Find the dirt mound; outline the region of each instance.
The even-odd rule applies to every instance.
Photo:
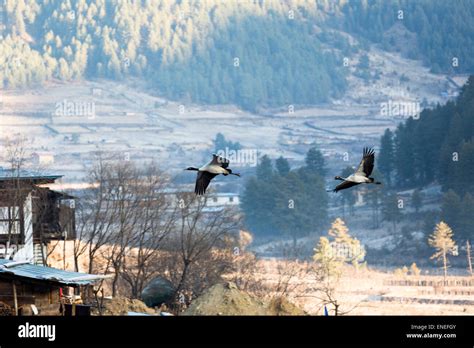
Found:
[[[268,309],[271,315],[282,316],[303,315],[308,314],[302,309],[290,302],[284,297],[281,297],[271,300],[268,306]]]
[[[111,299],[104,299],[104,306],[103,315],[127,315],[128,312],[134,312],[150,314],[155,314],[155,310],[146,306],[142,301],[135,299],[132,300],[127,298],[118,297]]]
[[[243,291],[239,290],[234,283],[229,282],[227,283],[214,285],[198,298],[193,301],[188,309],[182,315],[304,315],[305,312],[292,304],[285,299],[280,299],[267,303]]]

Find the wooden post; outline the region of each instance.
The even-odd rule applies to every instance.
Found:
[[[466,249],[468,264],[468,268],[471,275],[471,276],[473,275],[473,271],[471,257],[471,249],[470,244],[468,239],[466,242]]]
[[[12,281],[13,289],[14,305],[15,312],[15,316],[18,316],[18,307],[17,292],[16,285],[14,281]]]

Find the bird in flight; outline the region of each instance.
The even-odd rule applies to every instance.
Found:
[[[370,176],[372,172],[374,167],[375,153],[372,148],[363,148],[363,157],[355,173],[345,178],[338,176],[335,177],[335,180],[339,180],[343,181],[333,190],[335,192],[355,186],[363,183],[368,184],[381,184],[381,182],[375,181],[375,179]]]
[[[184,170],[197,171],[197,175],[195,187],[195,193],[198,195],[203,195],[208,187],[211,180],[217,175],[222,174],[225,176],[229,175],[241,176],[237,173],[233,173],[231,169],[228,167],[230,162],[226,159],[215,154],[213,154],[212,160],[203,166],[199,168],[193,167],[189,167]]]

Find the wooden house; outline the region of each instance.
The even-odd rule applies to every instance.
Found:
[[[14,176],[10,175],[6,176],[0,174],[0,244],[7,247],[0,249],[0,257],[9,257],[13,252],[23,259],[39,264],[43,264],[46,244],[52,240],[67,240],[74,239],[76,235],[75,226],[75,210],[74,197],[64,193],[52,190],[47,186],[62,177],[58,175],[35,175],[26,173]]]
[[[92,302],[91,294],[93,284],[110,276],[95,275],[66,271],[44,266],[34,265],[25,261],[21,262],[0,259],[0,315],[62,315],[66,313],[71,313],[70,307],[73,306],[72,313],[88,313]],[[77,304],[79,298],[81,303]]]

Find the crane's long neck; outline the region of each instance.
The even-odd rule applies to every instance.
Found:
[[[383,184],[381,182],[377,181],[374,180],[376,179],[369,177],[369,183],[376,184],[378,185]]]
[[[233,175],[240,177],[240,173],[233,173],[231,169],[229,169],[231,168],[227,169],[228,174]]]

